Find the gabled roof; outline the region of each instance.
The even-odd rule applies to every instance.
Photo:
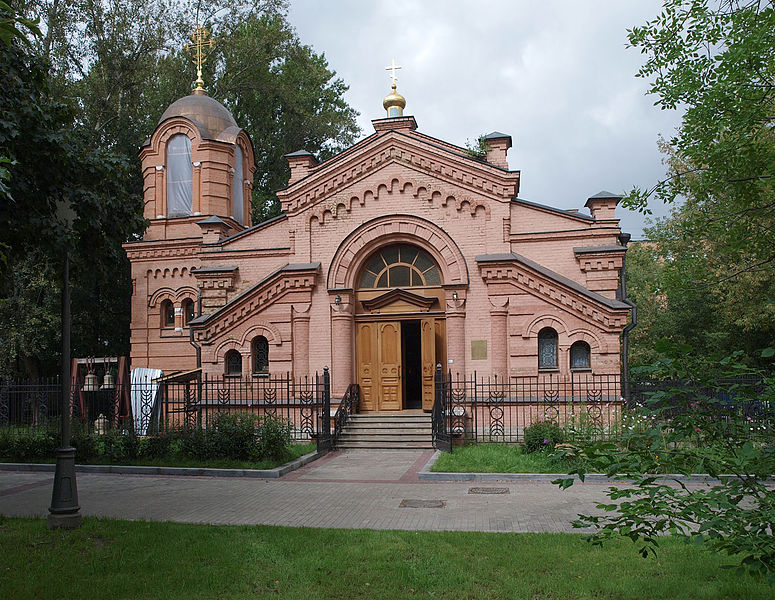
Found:
[[[514,203],[520,204],[534,208],[537,208],[558,214],[583,220],[589,222],[593,222],[596,220],[589,215],[584,214],[537,203],[516,197],[511,200]]]
[[[617,310],[630,310],[629,305],[617,300],[608,298],[590,290],[576,282],[537,263],[525,257],[515,253],[501,253],[499,254],[480,255],[475,257],[476,263],[501,262],[518,262],[566,287],[571,289],[609,308]]]
[[[288,264],[274,271],[251,287],[247,290],[240,294],[211,314],[199,316],[188,322],[193,326],[201,326],[213,320],[230,311],[232,307],[240,302],[258,290],[272,279],[286,272],[307,271],[316,271],[321,267],[319,261],[314,263],[294,264]]]

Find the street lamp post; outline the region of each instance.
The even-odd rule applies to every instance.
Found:
[[[75,465],[75,450],[71,445],[71,404],[70,400],[71,390],[70,326],[69,246],[64,253],[62,300],[62,389],[60,422],[61,426],[61,445],[56,451],[56,464],[52,497],[47,523],[48,528],[53,529],[59,528],[70,529],[79,527],[82,523],[82,517],[78,500]],[[68,206],[59,213],[64,213],[65,220],[71,222],[72,214]]]

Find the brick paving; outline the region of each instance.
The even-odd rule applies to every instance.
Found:
[[[595,503],[605,500],[604,491],[609,484],[576,484],[564,492],[547,482],[447,483],[419,482],[417,474],[431,456],[432,450],[346,450],[332,453],[280,479],[260,479],[142,475],[78,474],[79,499],[84,516],[218,524],[256,524],[326,528],[348,528],[525,532],[575,532],[570,523],[581,512],[594,512]],[[8,516],[45,516],[50,503],[53,475],[49,473],[0,472],[0,514]],[[400,508],[403,500],[443,501],[443,508]],[[469,494],[469,487],[508,487],[509,494]]]

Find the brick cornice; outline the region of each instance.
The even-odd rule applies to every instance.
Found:
[[[515,287],[547,302],[565,311],[595,324],[602,329],[609,331],[619,331],[626,325],[629,308],[613,308],[591,297],[595,293],[584,294],[516,261],[502,260],[504,261],[492,261],[479,264],[481,276],[489,288],[504,284]],[[493,295],[507,295],[509,291],[492,289],[489,293]]]
[[[499,201],[510,201],[517,192],[520,172],[508,172],[434,146],[419,136],[391,131],[362,141],[363,147],[348,153],[345,159],[323,164],[316,168],[308,175],[277,194],[281,201],[283,209],[290,216],[314,205],[338,191],[359,181],[388,163],[396,162],[408,165],[437,179],[468,189],[473,194],[484,195]]]
[[[153,260],[161,258],[190,257],[194,256],[199,252],[201,239],[190,239],[177,241],[169,240],[163,240],[132,242],[125,243],[123,246],[129,260],[133,262]]]

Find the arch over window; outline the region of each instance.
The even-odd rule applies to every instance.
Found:
[[[558,368],[558,334],[552,327],[545,327],[538,332],[538,365],[539,369],[554,369]]]
[[[233,349],[226,352],[225,357],[225,374],[231,376],[240,376],[242,373],[242,355],[236,350]]]
[[[375,252],[366,264],[360,278],[360,288],[420,287],[441,285],[442,281],[440,269],[429,253],[422,249],[411,245],[402,244],[385,247]]]
[[[264,374],[269,372],[269,344],[267,338],[261,335],[253,338],[251,345],[252,347],[253,373],[260,374]]]
[[[239,145],[235,145],[235,168],[232,180],[232,215],[239,224],[244,224],[243,180],[244,180],[243,169],[243,152]]]
[[[175,326],[175,315],[174,306],[171,300],[164,300],[161,304],[161,327],[166,328],[171,328]]]
[[[587,369],[591,368],[590,356],[591,352],[589,344],[583,341],[578,341],[573,343],[570,349],[570,365],[571,369]]]
[[[183,299],[182,305],[184,325],[188,325],[188,323],[195,317],[194,301],[189,298]]]
[[[191,160],[191,141],[186,135],[176,134],[169,139],[166,146],[167,212],[169,217],[188,216],[192,215],[193,175],[193,166]]]

